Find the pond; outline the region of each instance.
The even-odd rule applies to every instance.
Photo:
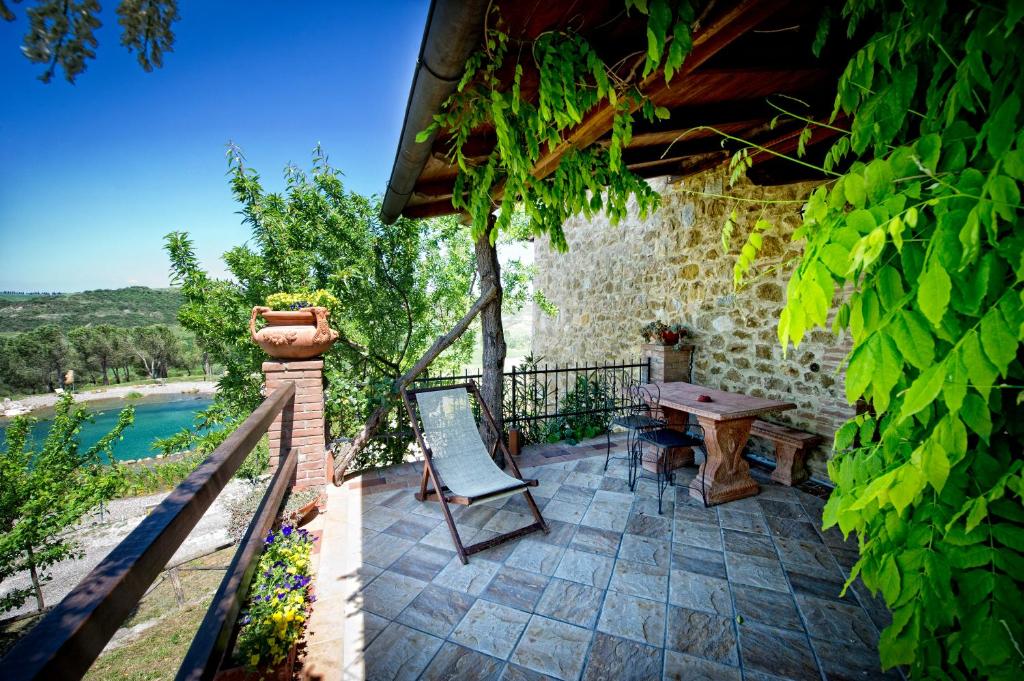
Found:
[[[194,423],[195,414],[210,405],[212,398],[208,395],[179,394],[175,395],[161,395],[133,400],[107,400],[88,402],[84,404],[95,419],[83,425],[80,437],[83,447],[89,447],[116,425],[120,410],[132,403],[136,408],[135,423],[124,432],[123,439],[114,446],[114,457],[119,460],[137,459],[152,456],[158,453],[150,447],[155,439],[169,436]],[[33,438],[40,443],[48,431],[53,414],[51,410],[36,410],[33,415],[41,420],[33,427]],[[0,419],[0,446],[3,446],[5,429],[9,420]]]

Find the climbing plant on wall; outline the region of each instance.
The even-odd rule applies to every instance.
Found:
[[[1023,4],[915,0],[893,3],[850,1],[834,23],[869,34],[841,76],[835,110],[851,122],[829,152],[822,170],[839,176],[814,190],[805,205],[803,225],[793,237],[804,242],[803,256],[791,277],[777,332],[782,343],[798,345],[809,329],[829,324],[853,338],[846,368],[846,396],[851,403],[864,399],[869,408],[838,431],[829,471],[836,487],[824,511],[824,523],[858,535],[861,558],[852,570],[870,589],[880,591],[892,613],[892,624],[881,633],[880,652],[884,666],[908,665],[915,678],[1019,678],[1024,664],[1024,507],[1021,342],[1024,338],[1024,227],[1021,223],[1020,183],[1024,178],[1024,133],[1021,128]],[[834,169],[853,160],[841,175]]]
[[[535,233],[547,234],[556,249],[567,249],[561,224],[576,213],[589,217],[603,211],[616,221],[625,215],[629,198],[635,198],[641,216],[658,207],[658,194],[622,163],[622,150],[630,141],[634,116],[639,115],[648,120],[668,117],[668,111],[656,106],[639,92],[637,77],[649,77],[660,68],[667,81],[679,70],[691,46],[691,25],[695,17],[692,3],[664,0],[625,0],[625,8],[647,16],[647,49],[635,63],[606,64],[584,37],[572,31],[547,31],[528,43],[511,39],[496,9],[490,14],[484,49],[471,55],[461,81],[430,127],[420,133],[419,142],[442,130],[448,135],[448,154],[459,170],[453,193],[453,206],[470,214],[476,238],[488,226],[488,216],[500,207],[492,242],[500,231],[508,228],[517,207],[523,208]],[[532,171],[543,153],[564,143],[570,133],[590,113],[603,105],[614,108],[614,121],[608,146],[570,149],[552,174],[539,179]],[[485,159],[473,158],[464,150],[473,130],[485,125],[494,127],[497,144]],[[523,97],[521,86],[526,68],[535,69],[540,76],[536,97]],[[504,85],[501,73],[514,72],[511,86]]]

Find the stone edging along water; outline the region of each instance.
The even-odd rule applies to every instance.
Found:
[[[214,381],[203,381],[198,380],[168,383],[116,386],[74,393],[76,402],[85,402],[120,399],[126,399],[132,393],[145,397],[160,395],[189,394],[210,395],[216,393],[217,385]],[[20,406],[31,411],[54,406],[60,396],[55,393],[32,395],[22,398],[10,404]]]

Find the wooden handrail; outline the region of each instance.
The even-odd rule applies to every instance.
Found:
[[[285,494],[293,479],[298,457],[297,450],[291,449],[279,466],[244,536],[179,669],[176,678],[180,681],[194,681],[212,679],[221,665],[233,642],[233,634],[243,598],[248,592],[251,579],[256,567],[258,557],[263,547],[263,540],[276,518]]]
[[[276,390],[187,478],[180,484],[95,568],[6,655],[0,663],[5,680],[79,678],[86,672],[153,582],[278,415],[293,401],[296,387],[289,383]]]

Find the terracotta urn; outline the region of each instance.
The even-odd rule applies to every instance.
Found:
[[[329,349],[338,338],[338,332],[329,328],[327,324],[328,309],[323,307],[311,307],[293,311],[273,311],[267,307],[258,306],[253,308],[250,320],[250,331],[252,339],[269,355],[276,359],[311,359],[321,355]],[[267,324],[262,329],[256,330],[256,317],[261,315]]]

